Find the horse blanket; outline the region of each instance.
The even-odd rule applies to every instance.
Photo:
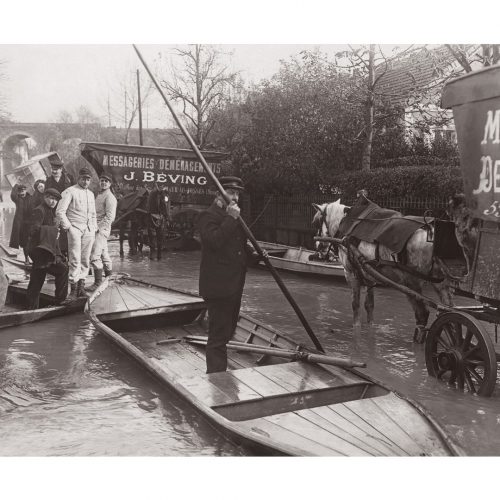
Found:
[[[343,236],[356,237],[354,238],[371,243],[378,243],[388,248],[394,254],[400,253],[405,247],[407,242],[417,229],[424,227],[426,224],[422,217],[408,216],[404,216],[399,212],[394,210],[383,208],[379,206],[362,195],[348,212],[341,222],[339,228],[339,233]]]

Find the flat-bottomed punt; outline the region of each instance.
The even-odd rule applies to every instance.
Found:
[[[5,272],[8,277],[10,282],[7,293],[6,302],[0,313],[0,329],[16,326],[67,315],[79,312],[83,312],[86,300],[85,298],[78,299],[66,305],[57,305],[54,297],[55,287],[52,277],[49,275],[41,290],[39,302],[40,308],[29,310],[26,309],[27,303],[27,289],[29,282],[29,271],[32,266],[27,266],[24,262],[16,259],[2,257]],[[88,285],[92,282],[89,280]]]
[[[318,260],[314,260],[315,252],[308,249],[266,242],[259,242],[259,245],[268,252],[270,263],[277,269],[283,270],[305,275],[325,277],[344,278],[344,269],[339,261],[327,262]],[[265,266],[264,262],[259,265]]]
[[[125,276],[108,278],[90,298],[86,306],[86,313],[96,328],[167,385],[185,398],[228,437],[251,447],[259,453],[303,456],[444,456],[462,453],[432,418],[422,409],[354,370],[332,365],[295,359],[298,352],[311,353],[319,359],[326,359],[302,347],[281,333],[242,314],[228,350],[228,372],[206,374],[205,352],[206,338],[206,306],[203,300],[194,294],[151,284]]]

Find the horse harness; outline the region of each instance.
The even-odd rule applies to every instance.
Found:
[[[347,257],[358,279],[367,286],[372,287],[377,284],[373,281],[367,280],[360,264],[351,251],[350,244],[357,248],[362,240],[349,234],[342,234],[339,227],[334,236],[330,235],[326,218],[326,208],[320,211],[320,221],[316,236],[320,236],[324,235],[338,239],[342,241],[341,243],[336,243],[332,241],[328,247],[327,254],[334,248],[340,245],[345,249]],[[428,274],[421,273],[406,265],[402,261],[403,250],[393,255],[400,260],[389,261],[380,258],[380,242],[375,241],[375,259],[366,262],[367,264],[379,269],[385,267],[392,267],[426,281],[434,283],[439,283],[445,280],[445,276],[438,278],[432,276],[434,268],[434,258],[432,261],[432,266]],[[360,222],[366,219],[365,217],[351,217],[352,220]],[[428,232],[431,230],[430,224],[424,219],[424,226]],[[385,221],[388,219],[382,219],[372,218],[371,221]],[[405,217],[397,217],[403,219]]]

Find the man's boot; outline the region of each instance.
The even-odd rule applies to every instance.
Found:
[[[94,271],[94,283],[89,287],[88,291],[91,292],[95,291],[102,283],[103,281],[103,269],[99,269],[95,268]]]
[[[62,305],[66,305],[70,303],[78,298],[77,291],[77,283],[70,283],[70,294],[59,304]]]
[[[85,289],[85,279],[79,279],[77,285],[77,297],[79,298],[83,297],[88,299],[89,295]]]

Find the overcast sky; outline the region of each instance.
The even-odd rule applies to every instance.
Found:
[[[0,45],[0,59],[5,61],[3,68],[6,78],[3,87],[7,96],[9,109],[15,122],[41,122],[54,121],[62,110],[73,111],[80,106],[86,106],[96,114],[107,120],[106,104],[109,91],[116,100],[117,86],[113,79],[118,80],[128,70],[141,69],[143,79],[147,79],[135,52],[130,44],[114,45],[107,44],[95,45],[80,44],[66,45],[59,44],[53,45],[5,45]],[[221,50],[232,52],[231,63],[233,69],[240,72],[246,82],[256,82],[271,77],[278,69],[280,59],[287,59],[305,49],[313,49],[315,45],[299,45],[293,44],[279,45],[247,44],[245,45],[220,45]],[[141,51],[150,64],[160,51],[164,54],[172,53],[173,46],[163,45],[140,45]],[[162,126],[161,117],[151,111],[149,116],[150,126]],[[343,46],[325,45],[319,49],[331,54]]]

